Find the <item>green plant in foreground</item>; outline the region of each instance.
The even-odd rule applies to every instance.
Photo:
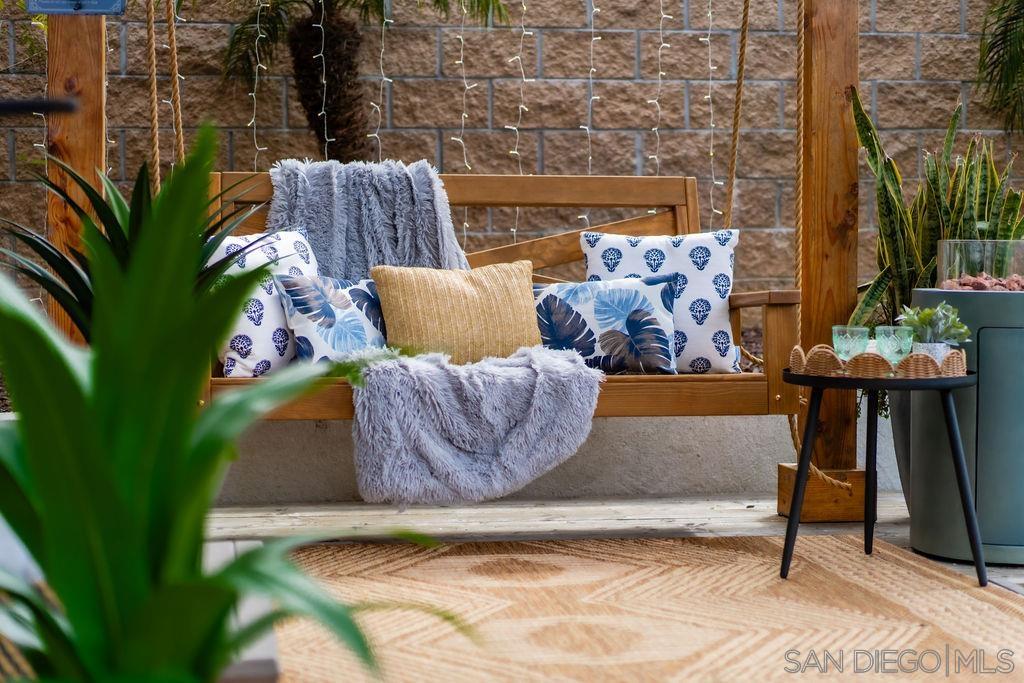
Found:
[[[369,645],[353,619],[353,608],[333,601],[286,559],[296,540],[273,542],[244,554],[220,570],[208,574],[201,565],[205,519],[242,431],[261,415],[304,392],[330,368],[324,365],[295,365],[199,410],[196,399],[208,377],[209,359],[263,271],[257,270],[197,291],[194,265],[201,261],[202,235],[208,224],[207,182],[215,153],[213,132],[205,129],[188,161],[177,167],[140,221],[110,224],[122,234],[104,237],[91,219],[84,222],[83,235],[93,293],[91,349],[75,346],[58,334],[8,278],[0,278],[0,367],[20,412],[17,421],[0,423],[0,512],[42,570],[50,591],[43,592],[18,577],[0,571],[0,630],[23,651],[40,678],[65,681],[212,681],[241,649],[287,615],[308,615],[326,626],[370,666],[374,662]],[[231,625],[233,610],[248,593],[268,596],[276,606],[271,614],[236,628]],[[129,263],[121,264],[114,243],[136,240]],[[347,366],[350,379],[359,379],[359,367]]]
[[[160,232],[162,227],[152,220],[153,200],[150,191],[148,167],[144,164],[136,178],[130,198],[125,198],[109,178],[99,174],[106,197],[72,169],[59,160],[50,157],[49,162],[60,166],[70,180],[88,199],[88,207],[81,206],[72,199],[67,191],[44,176],[37,174],[43,184],[71,207],[81,221],[102,229],[92,237],[105,243],[104,249],[112,254],[120,270],[128,269],[141,242],[140,238],[146,226],[154,224]],[[0,248],[0,253],[11,260],[11,268],[38,283],[68,315],[86,341],[90,341],[95,294],[88,257],[72,248],[69,256],[46,238],[43,231],[36,231],[8,219],[0,218],[0,233],[6,232],[25,246],[38,258],[39,263],[12,250]],[[200,224],[203,229],[185,233],[199,244],[195,262],[188,265],[192,272],[197,295],[210,289],[239,256],[261,246],[262,239],[255,240],[235,253],[212,261],[212,256],[223,241],[260,207],[238,208],[225,215],[221,207],[208,213]],[[204,212],[212,205],[203,197]],[[221,198],[233,191],[232,187],[221,193]]]
[[[913,289],[919,287],[934,287],[938,241],[945,239],[989,239],[1014,240],[1024,238],[1024,218],[1021,214],[1022,193],[1009,187],[1010,165],[1000,173],[996,164],[991,141],[972,139],[964,156],[953,159],[953,147],[962,112],[962,104],[958,104],[949,123],[941,153],[937,156],[929,154],[924,159],[924,178],[910,203],[906,203],[899,169],[893,160],[886,155],[877,131],[854,89],[852,106],[859,142],[866,152],[867,163],[876,179],[876,204],[879,235],[877,253],[879,273],[871,282],[862,286],[863,297],[848,321],[852,325],[893,324],[903,307],[911,302]]]
[[[970,331],[966,325],[959,319],[958,310],[946,302],[942,302],[934,308],[904,307],[902,314],[897,320],[902,325],[913,329],[915,341],[923,343],[944,343],[954,347],[969,341]]]

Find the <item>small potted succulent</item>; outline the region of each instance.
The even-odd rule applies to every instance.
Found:
[[[928,354],[940,365],[952,349],[970,340],[970,330],[960,319],[957,309],[944,301],[933,308],[908,307],[904,305],[902,314],[897,320],[901,325],[912,328],[914,335],[913,352]]]

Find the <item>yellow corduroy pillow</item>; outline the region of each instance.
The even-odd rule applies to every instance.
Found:
[[[389,345],[414,349],[423,352],[442,352],[450,355],[454,363],[476,362],[488,356],[507,357],[521,347],[541,344],[532,290],[532,263],[526,260],[480,267],[472,270],[454,270],[385,266],[375,266],[370,272],[379,294]]]

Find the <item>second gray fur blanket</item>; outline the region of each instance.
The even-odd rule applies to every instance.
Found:
[[[300,230],[306,234],[320,265],[321,274],[340,279],[357,280],[369,277],[369,270],[376,265],[413,266],[452,269],[468,269],[467,259],[455,236],[448,199],[441,180],[434,168],[424,159],[407,166],[399,161],[340,163],[336,161],[316,162],[291,159],[277,162],[270,172],[274,192],[266,222],[269,230]]]
[[[573,455],[589,435],[603,373],[587,367],[577,353],[539,347],[522,348],[509,358],[490,358],[469,365],[452,365],[436,354],[381,361],[366,368],[365,386],[355,389],[355,460],[359,492],[366,502],[443,504],[493,499],[512,493]]]

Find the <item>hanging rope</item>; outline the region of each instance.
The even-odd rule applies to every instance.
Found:
[[[723,227],[729,230],[732,226],[735,180],[736,182],[740,134],[740,126],[745,76],[745,67],[749,30],[750,0],[744,0],[737,61],[737,73],[734,100],[730,149],[725,205],[723,213]],[[757,357],[738,343],[741,356],[754,365],[763,367],[764,363],[762,358]]]
[[[732,121],[730,155],[723,222],[725,229],[732,228],[733,202],[737,168],[744,83],[745,79],[745,65],[749,30],[750,0],[744,0],[737,61],[737,70]]]
[[[150,143],[149,158],[151,191],[154,195],[160,191],[160,174],[159,123],[159,116],[158,112],[159,104],[157,77],[156,41],[155,18],[155,0],[148,0],[146,4],[147,40],[150,98]]]
[[[174,6],[176,0],[165,0],[168,46],[170,54],[170,68],[172,76],[171,91],[171,101],[175,141],[176,160],[179,164],[185,159],[185,147],[182,123],[180,80],[176,39],[176,23],[177,19]]]

